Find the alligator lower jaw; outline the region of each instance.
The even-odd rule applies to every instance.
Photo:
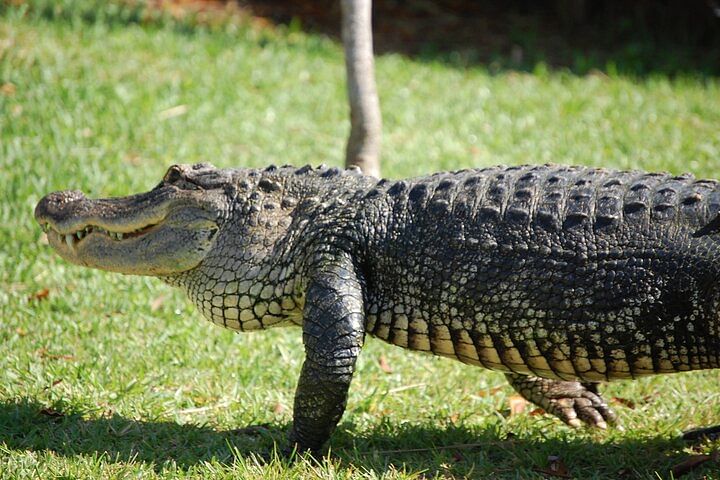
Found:
[[[129,232],[124,232],[110,231],[98,226],[89,225],[80,230],[63,234],[54,229],[47,223],[43,225],[43,229],[47,234],[53,233],[70,248],[74,248],[78,244],[84,240],[89,235],[94,234],[103,235],[111,240],[118,241],[142,236],[152,230],[157,224],[151,224]]]

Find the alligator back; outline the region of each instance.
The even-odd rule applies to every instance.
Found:
[[[364,261],[369,333],[403,347],[435,353],[493,369],[552,378],[595,380],[623,378],[720,366],[720,321],[718,317],[720,265],[720,189],[718,182],[683,176],[560,166],[529,166],[460,171],[405,181],[381,182],[367,193],[364,214],[373,238]]]

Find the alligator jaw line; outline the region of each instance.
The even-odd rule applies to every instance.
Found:
[[[129,232],[123,232],[111,231],[98,226],[90,225],[71,233],[63,234],[54,229],[49,223],[43,224],[43,229],[46,233],[52,231],[65,241],[66,245],[72,249],[79,242],[91,233],[100,233],[109,237],[110,239],[118,241],[128,238],[136,237],[145,234],[148,230],[157,224],[151,224]]]

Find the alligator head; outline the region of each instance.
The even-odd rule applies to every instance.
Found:
[[[228,216],[233,193],[225,171],[216,169],[210,164],[178,165],[170,167],[160,184],[149,192],[125,197],[91,200],[79,191],[64,191],[51,193],[41,200],[35,210],[36,220],[47,233],[49,243],[65,260],[84,266],[128,274],[161,276],[179,273],[195,268],[213,247],[216,236]]]

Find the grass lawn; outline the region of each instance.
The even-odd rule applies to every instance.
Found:
[[[547,467],[549,455],[560,456],[574,478],[671,478],[670,468],[693,454],[717,450],[720,441],[688,445],[678,438],[683,429],[720,423],[720,373],[716,371],[660,377],[607,385],[605,397],[632,400],[614,402],[626,430],[572,430],[546,415],[508,414],[511,391],[500,374],[409,352],[369,339],[362,355],[345,416],[331,443],[332,457],[324,463],[265,461],[252,454],[268,452],[290,422],[293,393],[302,359],[300,332],[295,329],[238,335],[207,323],[180,293],[153,279],[117,275],[70,266],[49,250],[31,216],[35,203],[48,191],[71,188],[96,196],[131,194],[153,187],[170,164],[209,161],[218,166],[264,166],[268,164],[341,163],[348,126],[342,50],[329,40],[288,29],[273,30],[244,25],[211,29],[171,23],[138,25],[109,10],[108,19],[89,22],[67,15],[22,15],[23,8],[0,6],[0,202],[0,478],[546,478],[535,469]],[[491,75],[481,67],[461,68],[442,61],[423,61],[392,55],[377,59],[377,73],[384,117],[383,167],[387,177],[400,177],[471,166],[549,162],[692,172],[699,176],[720,176],[720,81],[716,78],[623,77],[594,74],[580,77],[540,66],[530,73],[508,71]],[[720,462],[708,463],[684,477],[720,479]],[[271,424],[257,436],[232,431],[252,424]]]

